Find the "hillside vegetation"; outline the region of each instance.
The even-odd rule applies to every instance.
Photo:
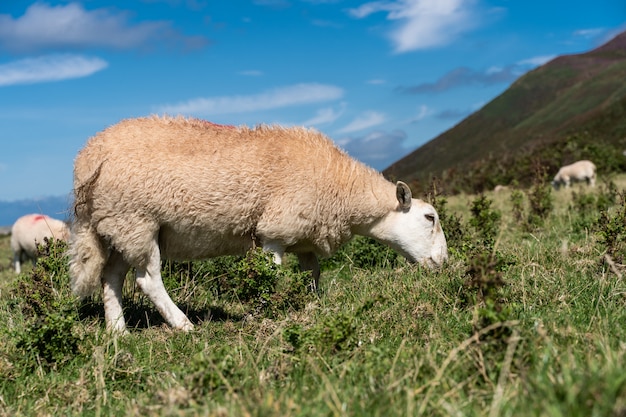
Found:
[[[277,268],[264,253],[253,252],[244,257],[189,263],[164,263],[164,282],[175,300],[198,326],[190,333],[174,332],[165,325],[152,305],[135,289],[131,278],[125,288],[126,315],[132,331],[122,338],[105,333],[102,302],[99,296],[80,304],[70,295],[64,245],[57,242],[42,248],[43,256],[35,268],[16,277],[9,268],[8,238],[0,239],[0,336],[0,416],[60,415],[75,416],[123,415],[160,416],[452,416],[623,416],[626,412],[626,204],[626,175],[615,177],[603,177],[595,189],[579,186],[556,193],[538,175],[530,187],[480,195],[461,194],[445,198],[431,190],[430,199],[438,208],[450,247],[450,260],[442,270],[432,271],[408,264],[391,251],[366,239],[355,239],[331,259],[324,261],[319,296],[306,291],[306,276],[295,271],[296,260]]]
[[[514,181],[527,186],[532,180],[536,167],[540,166],[553,176],[560,166],[584,158],[596,161],[601,172],[607,173],[626,169],[626,159],[622,154],[626,145],[626,32],[601,47],[584,54],[559,57],[519,78],[506,91],[457,125],[390,166],[383,172],[388,178],[409,181],[414,189],[425,189],[434,177],[443,179],[447,192],[478,192],[498,184],[509,184]]]

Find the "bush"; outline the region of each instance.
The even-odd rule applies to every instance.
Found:
[[[486,248],[493,248],[499,231],[501,215],[500,212],[491,208],[493,201],[488,198],[484,195],[482,195],[473,200],[470,210],[472,216],[469,222],[478,237],[478,244]]]
[[[551,193],[552,189],[550,184],[545,166],[537,164],[535,167],[535,174],[532,186],[527,193],[529,204],[529,213],[525,226],[528,231],[532,231],[543,226],[544,222],[553,210],[553,198]]]
[[[15,345],[19,354],[15,361],[20,363],[27,369],[31,369],[39,365],[49,368],[54,368],[72,360],[79,354],[79,349],[82,338],[74,332],[74,325],[78,319],[78,311],[76,299],[69,293],[69,279],[66,253],[67,245],[62,240],[46,239],[44,243],[38,247],[39,257],[36,265],[33,269],[30,276],[19,281],[16,290],[16,298],[23,300],[20,306],[25,319],[25,328],[14,332],[13,336],[17,341]]]
[[[338,268],[348,264],[352,265],[353,267],[366,269],[395,267],[399,264],[401,257],[397,253],[387,246],[382,244],[371,238],[362,236],[356,236],[344,245],[330,258],[321,260],[320,264],[321,270],[329,270]]]

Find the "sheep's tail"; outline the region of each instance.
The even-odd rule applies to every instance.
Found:
[[[69,265],[70,283],[72,291],[81,298],[88,297],[101,287],[102,272],[109,255],[107,250],[91,221],[91,198],[94,185],[100,173],[101,164],[93,175],[82,185],[74,190],[75,197],[74,206],[74,216],[69,244]]]

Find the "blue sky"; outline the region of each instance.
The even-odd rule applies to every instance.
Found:
[[[130,0],[119,2],[95,0],[38,2],[14,0],[0,2],[0,200],[7,201],[68,194],[72,187],[72,159],[90,136],[122,119],[153,114],[185,114],[224,124],[251,125],[262,123],[312,126],[328,135],[353,156],[380,170],[447,130],[505,90],[519,76],[558,55],[586,52],[626,29],[626,2],[620,0],[573,1],[569,0],[415,0],[354,1],[331,0]]]

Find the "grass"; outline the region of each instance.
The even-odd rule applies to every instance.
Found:
[[[0,415],[25,415],[320,416],[337,415],[360,416],[624,416],[626,412],[626,289],[621,229],[608,227],[609,220],[619,220],[621,199],[616,200],[603,218],[592,207],[608,190],[602,184],[593,190],[582,187],[550,194],[554,207],[541,226],[531,228],[515,219],[510,190],[482,196],[461,195],[448,198],[446,212],[459,218],[457,246],[451,248],[451,260],[442,271],[431,271],[410,265],[365,239],[357,239],[324,265],[319,297],[301,292],[292,263],[264,277],[263,295],[244,301],[235,274],[247,266],[266,271],[250,259],[171,265],[164,268],[165,281],[175,301],[189,312],[197,328],[187,335],[166,327],[150,303],[129,283],[125,289],[126,315],[134,327],[125,337],[112,337],[105,332],[100,297],[81,305],[70,295],[62,245],[18,277],[9,268],[10,252],[7,238],[0,239],[0,402]],[[489,224],[493,239],[487,239],[471,226]],[[626,188],[626,175],[613,178],[618,190]],[[477,221],[469,209],[480,206]],[[616,240],[601,239],[602,234],[612,233]],[[530,210],[526,192],[523,209]]]

